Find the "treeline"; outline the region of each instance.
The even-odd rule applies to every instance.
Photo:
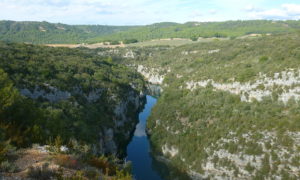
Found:
[[[200,37],[204,38],[215,37],[227,37],[233,38],[249,34],[261,34],[291,32],[295,32],[300,26],[300,21],[279,21],[257,20],[252,20],[250,21],[237,21],[215,22],[189,22],[182,24],[165,22],[144,26],[112,26],[90,25],[74,25],[56,24],[45,22],[24,22],[4,21],[0,21],[0,40],[18,42],[25,42],[38,44],[57,43],[93,43],[110,41],[115,44],[121,41],[130,40],[134,39],[138,41],[143,41],[155,39],[170,38],[188,38],[196,41]]]
[[[59,23],[37,22],[26,22],[4,21],[0,21],[0,40],[4,41],[17,42],[22,42],[38,44],[75,43],[88,43],[91,38],[101,37],[116,33],[121,31],[125,31],[134,28],[129,26],[116,26],[94,25],[68,25]]]
[[[154,39],[173,38],[186,38],[194,40],[198,39],[200,37],[204,38],[217,37],[222,37],[233,38],[250,34],[263,34],[274,33],[295,32],[299,28],[300,22],[298,21],[278,21],[256,20],[250,21],[237,21],[215,22],[188,22],[184,24],[172,23],[158,23],[156,24],[138,27],[106,36],[105,38],[116,40],[129,39],[136,39],[142,41]],[[103,37],[99,37],[92,40],[103,40]]]

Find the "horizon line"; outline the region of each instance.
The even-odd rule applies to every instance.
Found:
[[[74,24],[70,23],[54,22],[49,21],[45,20],[40,21],[32,20],[16,20],[2,19],[0,22],[3,21],[22,22],[44,22],[52,24],[61,24],[75,26],[85,25],[88,26],[120,26],[118,27],[123,26],[147,26],[164,23],[168,23],[181,24],[181,25],[189,23],[214,23],[229,22],[248,21],[269,21],[276,22],[295,21],[300,21],[300,19],[296,20],[292,19],[287,19],[283,20],[277,19],[279,20],[271,19],[249,19],[231,20],[212,21],[194,21],[178,22],[167,21],[155,22],[150,24],[146,24],[142,25],[143,24],[137,25],[139,24],[133,25],[123,25],[105,24]]]

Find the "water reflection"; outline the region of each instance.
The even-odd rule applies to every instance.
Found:
[[[162,179],[157,172],[153,169],[152,165],[152,161],[153,161],[152,157],[150,154],[150,145],[147,137],[145,132],[146,122],[147,119],[151,112],[152,107],[155,105],[157,100],[153,97],[151,96],[147,96],[147,102],[143,111],[139,115],[139,122],[134,133],[134,136],[127,148],[127,155],[128,153],[127,160],[128,160],[132,162],[132,172],[134,176],[135,179],[140,180],[162,180]]]
[[[143,111],[139,115],[139,122],[136,127],[134,134],[134,136],[131,141],[127,148],[127,155],[128,155],[126,159],[132,162],[132,172],[136,180],[189,180],[188,176],[168,163],[166,163],[164,158],[156,153],[155,154],[151,150],[151,146],[145,131],[147,118],[148,118],[151,112],[152,107],[156,104],[157,99],[151,96],[147,96],[147,102]]]
[[[136,127],[136,129],[134,133],[134,136],[141,137],[146,136],[145,127],[146,129],[146,125],[147,124],[143,123],[140,122]]]
[[[153,153],[153,159],[152,166],[154,170],[158,172],[162,179],[167,180],[191,180],[191,179],[184,171],[180,170],[174,166],[172,166],[168,160],[158,154]]]
[[[162,89],[160,85],[152,84],[148,84],[147,88],[148,94],[149,94],[153,97],[157,98],[161,95]]]

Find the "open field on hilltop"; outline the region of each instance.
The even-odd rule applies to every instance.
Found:
[[[179,46],[187,44],[197,43],[197,41],[193,41],[189,39],[177,38],[172,39],[168,38],[166,39],[155,39],[153,40],[140,42],[132,44],[128,44],[129,47],[136,47],[153,46]]]
[[[197,41],[193,41],[189,39],[181,38],[169,38],[165,39],[157,39],[149,41],[140,42],[132,44],[126,45],[129,47],[136,47],[153,46],[180,46],[190,44],[205,42],[209,42],[221,40],[227,40],[230,38],[198,38],[198,40]]]
[[[84,47],[92,49],[101,48],[108,48],[127,47],[137,47],[156,46],[180,46],[190,44],[205,42],[220,41],[227,40],[230,38],[199,38],[198,41],[193,41],[189,39],[179,38],[176,38],[172,39],[156,39],[154,40],[141,42],[129,44],[124,44],[122,43],[118,45],[109,45],[104,43],[86,44],[45,44],[45,46],[54,47],[64,47],[73,48]]]
[[[110,48],[125,47],[125,45],[124,44],[114,45],[107,45],[103,43],[97,43],[93,44],[45,44],[45,46],[54,47],[64,47],[73,48],[84,47],[92,49],[101,48]]]
[[[211,38],[215,37],[220,38],[235,38],[252,34],[266,34],[270,33],[274,34],[289,33],[297,32],[300,26],[299,21],[277,21],[253,20],[251,21],[236,21],[214,22],[189,22],[182,24],[165,22],[142,26],[116,26],[94,25],[70,25],[58,23],[41,22],[11,21],[0,21],[0,40],[11,42],[26,42],[34,44],[72,44],[110,42],[130,40],[134,39],[141,42],[146,42],[159,39],[183,38],[188,39],[207,38]],[[172,41],[172,43],[177,44],[177,41]],[[164,46],[165,41],[161,42]],[[179,44],[181,45],[181,40]]]

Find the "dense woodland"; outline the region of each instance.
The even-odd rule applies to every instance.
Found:
[[[4,21],[0,21],[0,40],[18,42],[25,42],[38,44],[59,43],[94,43],[106,41],[110,41],[112,44],[116,44],[120,41],[129,42],[144,41],[153,39],[172,38],[186,38],[196,40],[200,37],[206,38],[211,37],[224,37],[233,38],[249,34],[264,34],[273,33],[296,32],[300,25],[299,21],[278,21],[256,20],[250,21],[237,21],[215,22],[188,22],[183,24],[163,22],[145,26],[112,26],[90,25],[74,25],[56,24],[45,22],[24,22]]]
[[[260,34],[275,33],[292,32],[296,31],[299,26],[299,21],[278,21],[255,20],[251,21],[237,21],[215,22],[188,22],[183,24],[171,23],[159,23],[131,29],[121,32],[114,34],[109,35],[106,37],[107,39],[120,40],[131,38],[135,38],[141,41],[149,40],[153,39],[176,38],[186,38],[194,40],[198,39],[200,37],[204,38],[215,37],[224,37],[233,38],[250,34]],[[98,38],[99,40],[104,38]]]
[[[258,179],[264,179],[275,174],[285,178],[297,179],[298,175],[289,174],[289,167],[277,172],[279,165],[300,167],[299,156],[292,156],[293,152],[299,155],[299,147],[296,141],[289,136],[286,132],[300,132],[299,104],[291,99],[287,105],[277,100],[280,90],[274,90],[272,96],[266,98],[261,102],[255,100],[251,102],[242,102],[239,96],[225,91],[216,91],[213,87],[199,88],[193,91],[182,88],[188,80],[199,80],[212,79],[221,83],[229,83],[233,81],[244,82],[253,81],[259,77],[259,73],[264,73],[273,78],[275,72],[279,72],[289,69],[299,69],[300,50],[299,46],[300,38],[298,34],[289,35],[266,37],[250,40],[236,40],[228,42],[217,42],[177,48],[159,57],[157,66],[166,67],[171,67],[172,71],[166,78],[164,83],[168,85],[154,110],[148,125],[151,130],[151,140],[159,152],[164,144],[174,145],[179,148],[180,155],[171,160],[180,167],[190,165],[199,172],[204,174],[203,166],[216,150],[224,149],[233,154],[240,153],[247,155],[261,155],[272,160],[272,164],[266,159],[261,169],[256,169],[249,165],[248,170],[253,173],[252,176]],[[240,173],[239,168],[230,159],[215,157],[214,162],[218,166],[233,170],[237,178]],[[275,132],[276,141],[267,140],[268,148],[272,150],[267,153],[261,149],[265,147],[258,143],[265,135],[264,132]],[[285,148],[292,154],[288,156],[293,157],[290,161],[277,158],[280,154],[280,148]],[[239,141],[230,141],[226,143],[220,143],[220,138],[237,138]],[[183,51],[199,51],[197,53],[185,56],[179,55]],[[243,134],[253,134],[252,139],[247,141]],[[207,54],[203,52],[219,49],[219,53]],[[182,163],[182,158],[191,163]],[[174,136],[174,132],[179,132],[179,135]],[[160,119],[160,126],[156,123]],[[182,75],[179,79],[177,74]],[[298,149],[294,150],[295,144]],[[295,84],[296,88],[300,84]],[[236,133],[232,136],[231,132]]]
[[[49,145],[56,145],[58,149],[62,145],[66,145],[78,153],[90,153],[98,155],[99,153],[92,152],[91,145],[96,144],[101,137],[100,132],[107,128],[114,126],[114,109],[117,104],[126,99],[129,91],[139,94],[144,88],[144,82],[142,76],[122,65],[113,63],[112,57],[104,57],[91,53],[87,53],[85,49],[52,48],[46,47],[21,44],[7,43],[0,42],[0,141],[0,173],[3,169],[1,162],[6,163],[10,153],[15,148],[31,147],[32,144]],[[20,92],[23,89],[28,89],[32,92],[39,90],[50,92],[55,91],[70,92],[71,96],[67,98],[55,102],[41,97],[34,99],[23,96]],[[88,92],[102,90],[97,99],[91,101],[87,99]],[[137,115],[136,111],[133,109],[128,111],[126,116],[132,117],[133,124]],[[119,139],[119,141],[124,141],[124,137],[121,132]],[[121,142],[124,146],[126,146],[126,142]],[[123,153],[120,147],[119,152]],[[124,131],[128,128],[126,125]]]
[[[90,41],[88,40],[98,37],[102,37],[107,35],[116,33],[121,31],[125,31],[134,27],[126,26],[116,26],[94,25],[68,25],[59,23],[37,22],[26,22],[4,21],[0,21],[0,40],[4,41],[19,42],[24,42],[37,44],[60,43],[85,43]]]
[[[160,23],[146,26],[134,27],[88,26],[71,26],[41,22],[21,22],[1,21],[0,39],[5,41],[0,43],[0,148],[0,161],[6,161],[8,152],[15,148],[28,147],[34,143],[49,144],[70,144],[74,139],[83,145],[94,143],[102,126],[109,127],[112,122],[113,106],[117,100],[121,100],[132,87],[137,94],[145,85],[142,76],[136,72],[136,66],[141,65],[165,77],[162,84],[163,92],[153,110],[147,126],[153,148],[153,154],[167,157],[169,165],[181,172],[194,171],[202,175],[207,172],[206,163],[212,163],[215,168],[223,173],[220,177],[265,179],[280,177],[284,179],[299,179],[300,153],[299,141],[300,123],[299,101],[293,97],[285,103],[278,98],[281,94],[295,90],[297,95],[300,82],[300,48],[299,21],[234,21],[207,23],[190,22],[185,24],[169,23]],[[200,37],[227,37],[226,41],[215,40],[176,47],[162,46],[107,49],[83,49],[52,48],[34,45],[10,43],[6,41],[27,42],[37,44],[50,43],[91,43],[104,41],[132,43],[161,38],[189,38],[196,41]],[[290,86],[273,85],[271,89],[263,85],[257,86],[256,91],[270,91],[270,95],[258,100],[254,98],[243,102],[240,95],[224,90],[216,89],[212,82],[228,85],[232,83],[253,84],[261,78],[274,78],[277,72],[278,78],[288,82],[285,72],[294,72],[295,83]],[[50,92],[54,87],[64,92],[71,92],[80,87],[80,93],[73,93],[70,99],[53,103],[41,98],[35,100],[22,96],[19,91],[25,88],[34,91],[37,87]],[[98,89],[104,89],[100,99],[90,104],[84,96],[90,92]],[[201,82],[211,80],[206,87],[187,88],[187,82]],[[162,147],[175,148],[179,153],[174,156],[163,154]],[[215,152],[226,152],[235,158],[225,158]],[[258,33],[262,36],[241,38],[241,36]],[[239,161],[250,160],[246,165],[238,165],[234,159]],[[214,175],[208,173],[208,178],[215,178]],[[133,54],[129,58],[126,54]],[[110,97],[116,98],[113,102]]]
[[[162,148],[166,145],[177,148],[179,153],[174,157],[168,156],[173,168],[176,167],[181,171],[193,170],[204,175],[206,162],[212,162],[215,167],[225,168],[227,173],[232,171],[232,176],[225,173],[223,177],[241,178],[244,171],[256,179],[265,179],[274,175],[289,179],[298,179],[297,169],[293,175],[288,167],[299,167],[299,147],[297,139],[289,133],[298,133],[300,129],[299,102],[292,98],[286,104],[278,99],[279,95],[299,86],[299,82],[295,82],[292,86],[274,86],[271,95],[265,97],[260,101],[254,99],[250,102],[241,101],[241,96],[228,92],[215,89],[211,84],[206,87],[199,87],[194,90],[188,89],[186,83],[192,81],[196,82],[210,79],[218,83],[228,84],[236,82],[253,84],[256,80],[260,78],[260,74],[264,74],[268,77],[274,78],[274,74],[286,71],[295,71],[295,77],[298,77],[300,53],[300,36],[296,33],[267,36],[249,39],[238,39],[226,41],[218,41],[188,45],[173,48],[161,47],[156,49],[150,57],[148,52],[150,48],[139,48],[136,59],[126,60],[130,64],[140,64],[146,67],[157,69],[160,74],[166,76],[162,85],[163,92],[148,121],[148,130],[153,147],[158,154],[162,155]],[[245,167],[236,165],[234,159],[219,157],[215,153],[225,151],[236,155],[242,161],[244,156],[264,157],[260,160],[256,162],[262,162],[261,167],[250,161]],[[266,86],[261,85],[256,90],[267,90]],[[282,154],[281,149],[285,149],[287,153]],[[265,134],[273,133],[272,138]],[[278,78],[286,78],[281,74]],[[211,174],[209,177],[214,178]]]

